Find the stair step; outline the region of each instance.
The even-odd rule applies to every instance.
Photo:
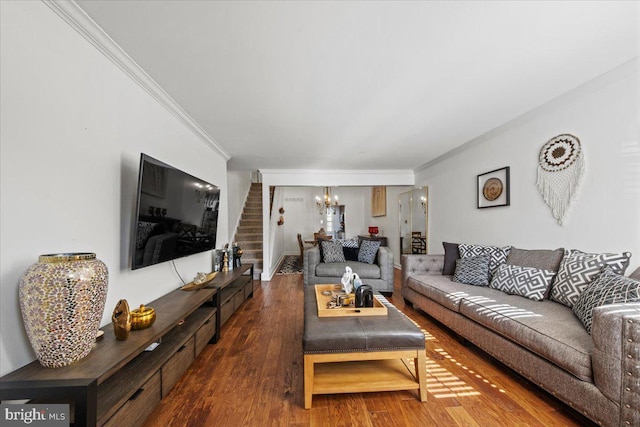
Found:
[[[256,233],[262,234],[263,228],[262,230],[262,226],[239,226],[237,230],[237,234],[258,234]]]
[[[249,241],[253,242],[258,241],[262,242],[262,233],[237,233],[236,236],[236,240],[237,242],[244,241]]]
[[[251,260],[258,260],[262,261],[263,257],[262,249],[244,249],[244,247],[242,247],[243,252],[242,259],[244,260],[245,258]]]
[[[254,215],[258,216],[259,214],[261,217],[262,213],[262,209],[246,208],[243,211],[243,217],[247,215]]]
[[[262,220],[262,214],[243,214],[242,218],[244,219],[253,220]]]
[[[258,249],[262,249],[262,242],[260,241],[238,241],[237,237],[236,235],[236,239],[234,241],[238,243],[238,245],[243,251],[247,250]]]

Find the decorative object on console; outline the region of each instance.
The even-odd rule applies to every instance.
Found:
[[[124,341],[128,339],[131,328],[131,314],[128,303],[125,298],[118,301],[118,302],[112,314],[112,322],[114,330],[114,334],[117,340]]]
[[[234,242],[232,246],[233,248],[233,268],[237,268],[241,266],[241,257],[243,253],[243,250],[238,246],[237,242]]]
[[[208,274],[201,272],[197,274],[193,281],[181,287],[180,290],[187,291],[194,291],[206,287],[216,276],[218,272],[212,272]]]
[[[494,170],[477,176],[477,209],[510,205],[510,167],[503,168]]]
[[[282,216],[280,216],[278,221],[277,224],[279,226],[283,225],[284,223],[284,217]]]
[[[372,186],[371,201],[371,211],[372,209],[371,217],[377,217],[386,216],[386,186]]]
[[[559,225],[563,225],[568,213],[569,208],[576,195],[582,179],[585,165],[584,156],[579,139],[571,134],[561,134],[549,140],[540,150],[537,178],[537,187],[545,202],[550,208],[553,216]]]
[[[222,272],[226,272],[225,273],[229,271],[229,262],[228,251],[225,251],[224,254],[222,270]]]
[[[368,231],[371,237],[376,237],[379,232],[379,227],[377,226],[369,226],[368,229]]]
[[[281,215],[285,213],[285,211],[283,207],[280,207],[279,210],[279,212]]]
[[[95,253],[64,253],[41,255],[38,262],[30,266],[20,279],[19,290],[20,307],[25,328],[28,338],[37,358],[43,366],[54,368],[66,366],[87,356],[90,352],[97,335],[106,300],[108,283],[108,270],[105,264],[96,258]]]
[[[131,330],[140,330],[145,329],[153,325],[156,319],[156,313],[154,308],[150,307],[145,307],[142,303],[139,308],[131,311],[130,314]]]

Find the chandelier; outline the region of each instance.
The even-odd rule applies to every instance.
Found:
[[[338,205],[338,197],[337,195],[333,197],[333,203],[331,195],[330,187],[324,187],[324,195],[323,199],[316,195],[316,206],[318,210],[320,215],[327,213],[331,210],[334,214]]]

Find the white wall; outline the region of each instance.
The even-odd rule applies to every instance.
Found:
[[[234,238],[249,190],[250,190],[252,179],[252,175],[250,171],[227,171],[227,180],[228,218],[228,227],[230,239]],[[219,248],[223,248],[225,242],[218,240],[217,245]]]
[[[4,374],[34,360],[21,320],[18,299],[18,283],[21,275],[39,254],[82,251],[93,252],[108,265],[110,274],[108,297],[102,324],[110,322],[111,312],[119,299],[126,298],[131,306],[146,303],[178,287],[181,283],[169,262],[133,271],[129,267],[130,238],[140,153],[143,152],[221,187],[222,193],[218,240],[228,241],[226,161],[175,116],[169,112],[42,2],[4,2],[0,3],[1,26],[0,65],[1,117],[0,150],[1,154],[0,287],[0,374]],[[208,252],[175,261],[177,269],[187,281],[199,271],[210,271],[212,255]]]
[[[523,248],[575,248],[592,252],[632,251],[633,255],[629,272],[640,264],[640,83],[640,67],[637,59],[548,103],[470,143],[467,148],[416,173],[416,185],[429,185],[430,245],[431,253],[443,253],[442,241],[512,245]],[[571,207],[564,227],[557,224],[536,188],[538,151],[549,139],[563,133],[569,133],[579,137],[583,147],[586,163],[586,171],[579,194]],[[511,206],[476,210],[476,175],[505,166],[511,166]]]
[[[310,187],[337,186],[341,188],[356,187],[365,187],[374,185],[397,186],[414,185],[414,175],[412,171],[402,170],[383,170],[379,171],[365,170],[298,170],[261,170],[263,186],[263,229],[264,242],[269,238],[271,225],[268,219],[269,193],[269,186],[281,187],[294,186]],[[272,253],[269,245],[263,245],[263,258],[265,267],[260,279],[268,281],[274,272],[269,266],[274,265],[273,259],[281,256],[282,252]],[[362,214],[355,212],[356,217],[362,217],[365,211],[370,214],[370,186],[368,192],[368,202],[363,198],[361,204],[354,204],[354,209],[361,210]],[[348,228],[347,235],[352,235],[352,231]],[[389,198],[387,194],[387,204],[389,207]],[[366,233],[366,227],[361,231]],[[313,193],[314,200],[317,193]],[[394,217],[389,217],[392,222]],[[286,237],[287,241],[292,238]],[[367,202],[369,207],[365,208]],[[297,230],[293,236],[297,234]]]
[[[340,186],[332,188],[332,195],[338,195],[340,204],[345,206],[346,239],[362,235],[368,235],[368,226],[378,226],[380,235],[388,237],[389,245],[395,256],[396,265],[399,264],[399,244],[398,196],[401,192],[411,190],[411,186],[386,186],[387,204],[387,215],[382,217],[371,217],[371,186]],[[315,201],[316,196],[323,197],[323,187],[288,187],[282,187],[284,194],[284,203],[283,201],[285,224],[279,227],[283,231],[282,238],[284,240],[283,253],[274,253],[274,257],[279,259],[282,254],[299,254],[297,234],[301,233],[304,240],[312,240],[314,232],[318,231],[321,227],[326,229],[325,216],[319,214]]]

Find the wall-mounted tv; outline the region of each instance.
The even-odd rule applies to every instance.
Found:
[[[215,248],[220,197],[220,191],[218,187],[142,153],[140,161],[136,209],[133,223],[131,269],[137,269],[213,249]]]

